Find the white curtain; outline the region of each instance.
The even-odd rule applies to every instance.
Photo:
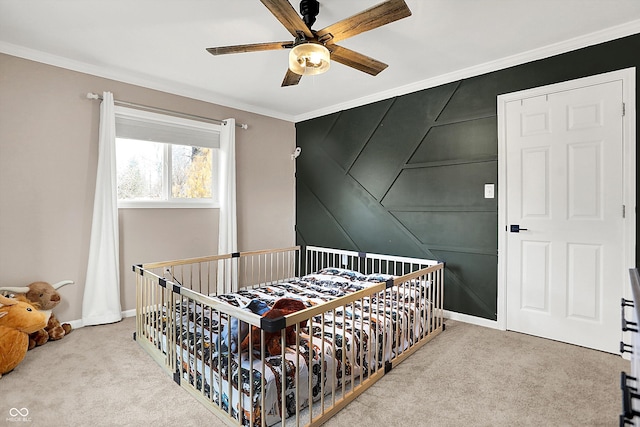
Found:
[[[235,130],[236,126],[235,119],[227,119],[222,127],[220,138],[219,165],[219,178],[220,198],[218,252],[220,254],[225,254],[237,252],[237,226],[236,203],[236,170],[235,147]],[[218,276],[218,283],[230,283],[237,284],[237,269],[235,263],[229,265],[224,271],[219,271]]]
[[[84,326],[116,322],[122,320],[120,299],[119,255],[116,161],[115,152],[115,112],[113,94],[109,92],[104,92],[100,110],[99,141],[97,174],[87,273],[84,292],[82,310],[82,321]]]

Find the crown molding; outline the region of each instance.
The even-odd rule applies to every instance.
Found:
[[[183,85],[173,81],[165,80],[145,74],[126,70],[92,65],[87,63],[70,59],[33,49],[0,41],[0,53],[6,54],[41,63],[91,75],[164,92],[210,103],[291,122],[293,122],[295,117],[274,111],[260,108],[253,105],[238,102],[213,92],[209,92],[187,85]]]
[[[250,104],[242,103],[219,94],[140,73],[136,73],[128,70],[97,66],[5,42],[0,41],[0,52],[10,55],[66,69],[185,97],[295,123],[406,94],[514,66],[564,53],[627,36],[640,33],[640,20],[635,20],[627,23],[601,30],[571,39],[503,58],[394,88],[356,99],[297,115],[291,115],[268,109],[260,108]]]
[[[295,116],[293,121],[298,122],[361,106],[382,100],[430,88],[468,78],[542,59],[635,34],[640,33],[640,20],[630,21],[630,22],[577,37],[503,58],[420,81],[349,101]]]

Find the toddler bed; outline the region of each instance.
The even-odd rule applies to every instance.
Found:
[[[443,330],[443,264],[435,261],[306,246],[272,250],[246,252],[133,266],[137,277],[137,313],[135,339],[176,381],[230,425],[270,426],[279,423],[283,425],[320,425],[378,380],[393,367]]]

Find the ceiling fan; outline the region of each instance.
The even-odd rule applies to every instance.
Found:
[[[372,58],[349,49],[339,46],[337,42],[412,15],[404,0],[388,0],[343,20],[316,31],[312,29],[319,11],[319,2],[315,0],[300,0],[300,17],[288,0],[260,0],[294,37],[294,41],[271,42],[207,48],[208,52],[214,55],[284,49],[291,49],[288,68],[281,86],[297,85],[303,75],[314,75],[327,71],[332,60],[374,76],[389,66]]]

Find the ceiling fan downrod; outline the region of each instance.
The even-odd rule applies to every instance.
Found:
[[[310,29],[315,22],[317,16],[319,12],[319,1],[315,0],[301,0],[299,10],[306,25]]]

